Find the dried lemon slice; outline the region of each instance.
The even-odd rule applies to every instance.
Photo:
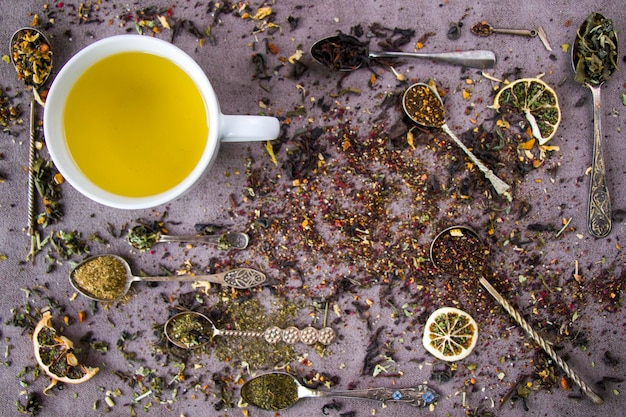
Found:
[[[51,385],[46,388],[44,392],[51,388],[59,381],[67,383],[76,384],[84,382],[88,380],[98,372],[100,368],[93,368],[80,364],[73,350],[73,342],[64,336],[57,335],[56,329],[52,327],[51,318],[51,313],[47,310],[35,328],[33,335],[33,340],[35,356],[38,364],[52,380]]]
[[[561,114],[557,96],[554,90],[547,84],[543,81],[537,78],[523,78],[515,81],[502,88],[497,94],[494,100],[493,108],[500,112],[501,110],[510,111],[514,109],[524,114],[530,125],[533,137],[537,139],[540,145],[547,143],[555,134],[560,123],[561,118]]]
[[[426,350],[439,359],[450,362],[459,360],[464,358],[470,354],[476,343],[478,335],[477,325],[474,319],[467,313],[459,309],[451,307],[444,307],[433,312],[426,322],[423,338],[423,344]]]

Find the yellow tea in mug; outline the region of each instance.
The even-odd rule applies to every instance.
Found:
[[[63,115],[64,131],[69,152],[82,172],[96,185],[116,195],[128,197],[143,197],[155,195],[173,188],[189,175],[198,163],[206,145],[209,129],[205,104],[198,89],[188,74],[170,60],[148,53],[128,52],[114,55],[97,62],[83,73],[69,93]]]

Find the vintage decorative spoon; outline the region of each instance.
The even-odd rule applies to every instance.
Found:
[[[617,68],[618,45],[616,32],[612,22],[599,13],[592,12],[578,30],[572,51],[572,63],[575,73],[575,80],[579,83],[586,86],[591,90],[593,101],[593,115],[594,119],[592,169],[590,184],[587,223],[589,233],[599,238],[605,237],[610,233],[612,226],[610,196],[606,175],[602,147],[601,113],[601,87],[610,77]]]
[[[488,255],[488,248],[481,243],[477,233],[472,229],[466,226],[452,226],[441,231],[432,242],[430,248],[430,257],[433,264],[439,271],[467,279],[478,279],[480,283],[517,323],[535,343],[539,345],[561,368],[570,379],[575,382],[590,399],[597,405],[603,404],[604,400],[589,387],[581,378],[556,352],[553,348],[521,315],[490,283],[483,275]]]
[[[30,103],[29,126],[29,164],[28,187],[28,236],[34,236],[35,221],[35,205],[34,201],[35,197],[34,167],[35,153],[35,101],[44,105],[38,93],[38,89],[48,80],[52,70],[52,53],[49,42],[43,33],[31,27],[26,27],[17,30],[12,36],[10,42],[10,56],[18,76],[33,93]]]
[[[495,190],[499,194],[503,194],[511,188],[498,177],[475,156],[449,128],[446,123],[444,105],[435,87],[422,83],[416,83],[409,87],[405,92],[402,99],[404,111],[412,121],[423,126],[439,128],[449,135],[453,140],[465,153],[491,183]]]
[[[167,282],[207,281],[240,289],[248,289],[263,284],[266,280],[265,274],[251,268],[239,268],[217,274],[199,275],[164,276],[142,277],[133,275],[129,265],[122,257],[110,254],[89,257],[71,270],[69,278],[71,285],[84,296],[97,301],[116,301],[123,297],[128,291],[132,283],[136,281]]]
[[[334,330],[328,326],[318,330],[310,326],[300,330],[294,326],[283,329],[273,325],[262,332],[218,329],[215,325],[206,315],[193,311],[184,311],[169,318],[164,325],[164,332],[169,341],[178,346],[185,349],[192,349],[200,347],[210,342],[214,336],[231,337],[246,337],[261,338],[268,343],[273,344],[282,341],[286,343],[293,344],[300,342],[309,345],[314,344],[318,342],[327,345],[333,342],[336,336]]]
[[[162,234],[145,225],[139,225],[134,227],[129,232],[128,239],[129,244],[139,250],[147,250],[157,243],[170,242],[178,242],[201,243],[216,245],[223,249],[245,249],[249,243],[249,237],[246,233],[238,232],[232,232],[216,235],[183,235],[179,236]]]
[[[480,50],[447,52],[441,53],[414,53],[402,52],[370,51],[369,46],[351,35],[339,34],[321,39],[314,43],[310,49],[311,55],[315,61],[333,70],[342,71],[354,71],[373,58],[399,58],[403,57],[429,59],[433,61],[442,62],[476,68],[484,69],[493,67],[497,61],[495,55],[492,51]]]
[[[241,397],[247,403],[264,410],[278,411],[291,407],[302,398],[332,398],[336,397],[371,400],[382,402],[399,402],[422,408],[435,403],[439,399],[439,394],[426,384],[420,384],[414,387],[406,388],[376,388],[360,390],[321,390],[313,389],[303,386],[296,378],[289,374],[281,372],[271,372],[253,378],[245,383],[241,389]]]

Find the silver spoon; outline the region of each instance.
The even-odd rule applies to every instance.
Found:
[[[600,238],[606,237],[610,232],[612,227],[610,197],[606,176],[602,147],[601,114],[601,86],[613,73],[617,67],[616,62],[618,51],[617,37],[611,21],[595,11],[586,20],[578,30],[572,51],[572,64],[576,75],[575,80],[591,89],[593,100],[594,135],[593,145],[592,168],[589,195],[587,224],[589,232],[594,236]],[[601,33],[594,31],[588,35],[587,30],[588,24],[596,24],[600,25],[609,24],[611,29],[609,36],[602,40],[593,38]],[[593,64],[598,68],[597,63],[602,62],[598,72],[590,76],[591,69],[587,66],[587,58],[591,58],[592,52],[596,59]],[[591,47],[598,47],[601,53],[595,54]],[[610,50],[610,42],[614,48]]]
[[[266,280],[265,274],[251,268],[239,268],[220,273],[203,275],[161,276],[145,277],[133,276],[129,265],[122,257],[110,254],[89,257],[71,270],[69,277],[71,285],[84,296],[97,301],[116,301],[123,297],[128,291],[132,283],[137,281],[168,282],[207,281],[240,289],[248,289],[263,284]]]
[[[597,405],[603,404],[604,400],[589,387],[580,377],[556,352],[552,347],[489,282],[484,276],[480,275],[480,266],[485,264],[488,249],[482,245],[477,233],[471,228],[464,226],[452,226],[441,231],[432,242],[430,248],[430,258],[435,268],[451,274],[459,273],[461,278],[470,278],[477,275],[480,283],[530,337],[536,343],[557,363],[570,379],[574,381],[591,400]],[[470,253],[464,254],[459,253],[464,244],[466,249],[472,248],[472,256],[478,255],[469,260]],[[449,239],[448,243],[443,239]]]
[[[30,103],[29,126],[29,164],[28,187],[28,235],[33,237],[35,225],[35,187],[33,169],[35,158],[35,117],[34,110],[36,101],[43,106],[44,104],[39,95],[37,89],[47,81],[52,71],[52,55],[49,42],[43,33],[31,27],[26,27],[16,30],[11,38],[9,46],[11,59],[18,76],[33,93]]]
[[[420,408],[427,407],[437,402],[439,395],[435,390],[425,384],[420,384],[414,387],[406,388],[377,388],[358,390],[318,390],[303,386],[296,378],[289,374],[281,372],[272,372],[255,377],[244,383],[241,389],[241,397],[247,403],[264,410],[278,411],[291,407],[301,398],[331,398],[335,397],[372,400],[384,403],[389,402],[398,402],[407,404]]]
[[[341,34],[321,39],[314,43],[310,49],[311,55],[315,61],[333,70],[344,71],[354,71],[373,58],[399,58],[403,57],[414,58],[423,58],[435,61],[482,69],[491,68],[496,64],[496,56],[492,51],[480,50],[437,53],[414,53],[402,52],[370,51],[368,45],[349,35]]]
[[[428,84],[420,83],[416,83],[409,87],[403,95],[402,101],[404,111],[411,120],[416,123],[428,127],[434,127],[439,128],[449,135],[453,140],[465,153],[491,183],[497,193],[502,194],[506,193],[510,188],[507,184],[498,177],[478,159],[448,127],[445,120],[445,111],[443,102],[436,89]]]
[[[206,315],[193,311],[186,311],[176,314],[167,320],[164,326],[164,332],[168,340],[175,345],[185,349],[191,349],[203,346],[210,342],[214,336],[233,337],[248,337],[263,338],[267,343],[274,344],[282,340],[287,343],[292,344],[300,342],[310,345],[319,342],[325,345],[332,343],[336,336],[333,328],[325,327],[319,330],[310,326],[303,329],[292,327],[282,329],[276,326],[270,327],[263,332],[251,331],[227,330],[218,329]]]
[[[184,235],[178,236],[162,234],[145,225],[134,226],[129,232],[128,237],[129,244],[139,250],[147,250],[157,243],[172,242],[204,243],[216,245],[223,249],[245,249],[249,243],[249,237],[246,233],[238,232],[234,232],[217,235]]]

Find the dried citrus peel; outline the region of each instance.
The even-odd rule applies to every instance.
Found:
[[[36,326],[33,335],[34,352],[38,364],[52,380],[51,384],[44,390],[44,394],[59,381],[72,384],[76,384],[84,382],[92,378],[99,370],[99,368],[93,368],[80,364],[73,350],[73,342],[65,336],[59,335],[52,325],[52,317],[50,312],[46,311],[41,319]]]
[[[426,350],[439,359],[450,362],[460,360],[468,356],[476,345],[478,334],[477,324],[469,314],[459,309],[452,307],[444,307],[433,312],[427,321],[425,326],[423,338],[423,344]]]
[[[512,82],[501,89],[497,94],[494,100],[493,108],[498,111],[505,107],[507,111],[514,109],[524,114],[530,126],[532,134],[538,141],[539,145],[543,145],[553,138],[560,124],[561,114],[557,96],[554,90],[547,84],[538,78],[523,78]]]

